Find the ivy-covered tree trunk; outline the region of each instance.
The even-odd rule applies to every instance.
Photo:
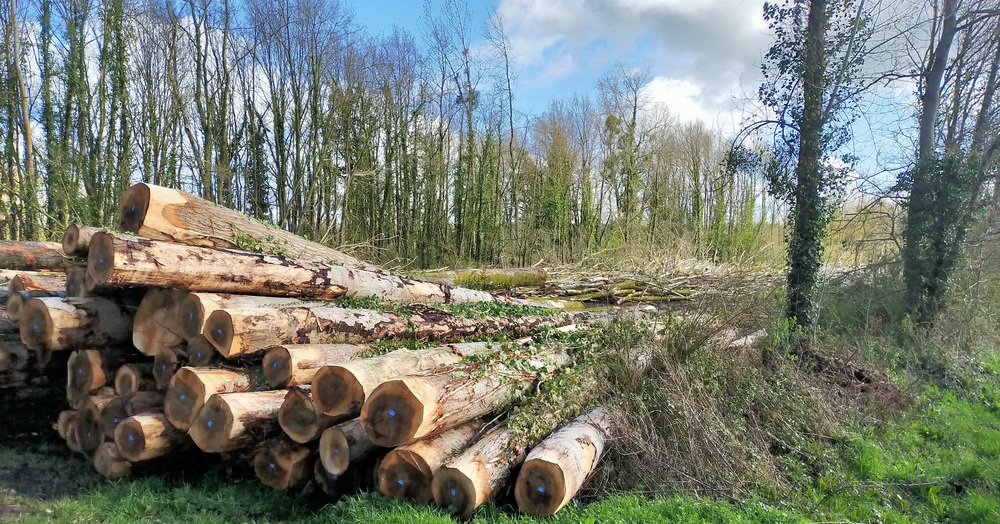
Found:
[[[788,248],[789,270],[787,278],[788,293],[787,316],[795,320],[800,327],[809,327],[813,320],[813,294],[820,270],[822,249],[822,238],[825,227],[823,198],[820,192],[822,173],[821,156],[822,150],[824,74],[826,68],[825,41],[827,22],[826,0],[811,0],[808,18],[804,62],[802,66],[801,80],[803,92],[803,114],[801,119],[799,152],[796,170],[795,205],[793,229]]]

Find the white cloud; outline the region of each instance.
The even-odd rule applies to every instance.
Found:
[[[544,82],[554,82],[570,75],[577,71],[578,67],[574,58],[570,53],[564,53],[558,58],[549,62],[546,68],[540,75],[540,79]]]

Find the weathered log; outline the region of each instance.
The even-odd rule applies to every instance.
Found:
[[[65,287],[66,277],[64,273],[19,273],[11,279],[9,286],[10,293],[25,291],[63,291]]]
[[[13,320],[20,320],[20,314],[26,302],[34,298],[65,298],[65,293],[61,291],[31,290],[33,291],[19,291],[8,293],[5,310],[8,317]]]
[[[21,339],[28,348],[37,350],[46,349],[57,351],[89,346],[96,347],[119,344],[129,341],[131,337],[133,303],[122,300],[113,300],[102,297],[79,297],[75,298],[34,298],[25,303],[21,313],[22,317],[20,328]]]
[[[273,347],[265,354],[263,361],[263,373],[270,386],[274,388],[280,388],[310,384],[316,374],[322,367],[352,360],[361,354],[368,347],[363,345],[343,344],[287,344]]]
[[[310,305],[320,305],[325,303],[313,301],[306,302],[296,297],[283,297],[223,294],[203,292],[192,292],[183,298],[178,308],[178,322],[181,327],[181,334],[188,339],[201,336],[204,330],[204,324],[210,314],[219,309],[233,309],[267,307],[276,307]]]
[[[86,398],[78,409],[75,423],[77,436],[81,449],[86,453],[91,453],[104,441],[105,436],[101,426],[101,414],[105,406],[115,398],[113,394],[102,390],[99,394],[93,395]]]
[[[287,231],[255,221],[236,211],[228,209],[182,191],[140,182],[123,193],[120,203],[120,230],[150,238],[212,248],[250,248],[264,252],[284,254],[293,257],[339,263],[354,267],[374,267],[335,249],[302,238]]]
[[[59,413],[55,427],[55,428],[61,439],[67,439],[71,428],[75,425],[76,410],[64,410]]]
[[[113,385],[116,372],[124,363],[135,361],[135,356],[131,350],[121,347],[113,347],[103,351],[93,350],[82,350],[72,353],[67,363],[67,378],[66,387],[67,399],[70,403],[100,388]]]
[[[122,421],[114,431],[114,441],[119,451],[124,458],[132,462],[141,462],[167,455],[185,444],[188,440],[185,434],[168,423],[164,415],[157,413],[152,414],[140,414],[132,416]]]
[[[0,241],[0,268],[12,270],[31,271],[47,270],[61,272],[65,270],[65,265],[73,261],[63,253],[61,244],[53,242],[34,242]]]
[[[611,427],[611,420],[607,409],[599,408],[578,418],[545,439],[528,454],[515,483],[515,496],[520,512],[537,516],[552,516],[574,498],[586,480],[596,467],[603,454]]]
[[[443,432],[429,438],[396,448],[388,453],[381,463],[378,474],[378,483],[381,493],[388,498],[395,500],[412,501],[422,504],[433,502],[432,482],[434,474],[449,460],[476,440],[482,428],[482,423],[473,422]]]
[[[409,315],[360,309],[350,309],[331,307],[286,307],[282,308],[268,308],[216,310],[205,323],[203,334],[222,355],[229,358],[283,344],[302,344],[356,343],[393,338],[400,338],[449,342],[465,338],[483,336],[504,332],[520,335],[548,326],[558,326],[568,324],[579,317],[568,313],[546,316],[500,317],[477,319],[458,317],[436,310],[427,310]]]
[[[65,293],[67,297],[83,297],[88,295],[86,280],[87,271],[85,266],[73,265],[66,268],[66,282]]]
[[[91,240],[96,233],[104,231],[100,228],[76,224],[71,224],[66,229],[61,240],[63,252],[67,255],[86,256],[88,253]]]
[[[216,394],[248,391],[253,387],[250,373],[211,368],[197,368],[183,367],[175,373],[168,386],[164,403],[164,412],[169,422],[182,431],[189,431],[196,418],[207,401]]]
[[[188,294],[184,291],[161,289],[151,289],[145,294],[136,311],[133,324],[132,339],[133,344],[143,355],[154,356],[162,347],[174,347],[181,343],[185,340],[180,331],[178,315],[180,301]]]
[[[504,485],[513,469],[523,461],[526,453],[523,445],[519,444],[512,431],[505,426],[498,426],[485,434],[467,449],[452,459],[435,473],[432,483],[432,490],[435,502],[440,508],[449,508],[461,518],[469,518],[475,510],[493,497]]]
[[[164,396],[161,392],[151,391],[143,391],[115,397],[101,410],[100,424],[106,439],[113,439],[115,430],[120,423],[129,417],[142,414],[162,413],[163,408]]]
[[[95,449],[93,457],[93,464],[96,471],[101,475],[108,479],[112,480],[126,477],[131,475],[132,471],[132,463],[124,459],[120,453],[114,442],[103,442]]]
[[[189,430],[189,434],[197,446],[205,452],[216,453],[234,450],[250,446],[262,440],[265,433],[277,425],[277,416],[286,395],[286,390],[215,394],[207,401]]]
[[[464,358],[485,350],[490,346],[489,342],[456,344],[424,350],[398,350],[376,357],[354,360],[324,367],[317,372],[312,381],[314,402],[319,410],[327,415],[344,418],[357,417],[371,392],[383,382],[420,371],[457,363]]]
[[[153,371],[154,364],[150,363],[143,363],[139,364],[128,364],[120,366],[115,374],[114,383],[115,390],[118,395],[124,395],[137,392],[141,390],[148,390],[155,389],[155,379]]]
[[[553,369],[569,364],[570,358],[564,353],[552,353],[533,357],[521,367],[524,371],[515,371],[500,363],[486,373],[477,373],[479,364],[458,366],[411,375],[383,383],[374,390],[362,409],[361,419],[368,434],[376,444],[386,447],[402,445],[484,416],[507,403],[515,396],[531,388],[538,376],[538,372],[529,370]]]
[[[278,422],[285,434],[295,442],[304,444],[318,439],[324,430],[336,423],[339,419],[328,416],[318,411],[311,397],[309,385],[290,388],[278,413]]]
[[[304,260],[232,250],[219,250],[189,246],[132,237],[115,236],[107,233],[98,233],[93,238],[88,259],[88,289],[119,286],[142,286],[165,287],[220,293],[238,293],[328,300],[345,296],[378,298],[383,300],[399,302],[442,303],[485,302],[499,301],[517,303],[522,301],[495,296],[487,292],[458,288],[391,275]]]
[[[314,451],[308,447],[292,442],[285,438],[279,437],[267,441],[254,453],[253,464],[255,473],[257,477],[263,484],[276,490],[285,490],[305,484],[313,473],[314,459]]]
[[[363,460],[377,448],[366,435],[359,419],[354,419],[326,429],[322,434],[319,445],[319,455],[326,471],[342,475],[352,463]]]
[[[181,365],[181,361],[178,357],[178,348],[161,348],[154,358],[153,367],[153,374],[157,389],[167,389],[170,381]]]

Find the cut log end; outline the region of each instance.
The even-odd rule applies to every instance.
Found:
[[[477,506],[477,498],[474,482],[459,470],[448,467],[444,467],[435,474],[432,483],[432,490],[435,503],[440,507],[448,510],[464,519],[470,517]]]
[[[153,369],[153,374],[156,384],[159,389],[166,389],[180,365],[175,348],[163,348],[154,356]]]
[[[223,357],[230,358],[234,339],[235,337],[232,317],[226,310],[215,310],[208,318],[205,322],[203,333],[205,337],[219,352]]]
[[[120,200],[120,213],[119,230],[136,234],[144,223],[150,200],[150,191],[148,185],[139,183],[134,185],[124,192]]]
[[[85,295],[87,291],[86,282],[86,269],[78,266],[74,266],[67,268],[65,292],[67,297],[81,297]]]
[[[138,391],[143,380],[140,371],[136,366],[130,365],[124,365],[118,369],[115,375],[114,385],[117,395],[125,395],[130,393],[134,393]]]
[[[20,320],[20,314],[24,304],[24,297],[19,293],[15,292],[8,295],[6,303],[6,315],[12,320]]]
[[[107,378],[104,374],[102,357],[100,352],[95,350],[84,350],[73,353],[67,363],[67,398],[71,401],[85,396],[90,392],[107,384]]]
[[[88,256],[88,267],[87,272],[88,278],[88,288],[92,287],[89,284],[99,285],[105,283],[114,267],[115,245],[115,240],[112,235],[104,232],[101,232],[94,235],[92,239]]]
[[[116,479],[126,477],[131,475],[132,464],[123,459],[114,443],[107,442],[101,444],[94,453],[93,460],[93,464],[96,471],[107,479]]]
[[[350,445],[343,431],[337,427],[330,427],[325,430],[320,438],[319,449],[320,456],[323,460],[325,469],[329,472],[340,474],[346,472],[351,461]]]
[[[178,444],[184,441],[183,433],[170,426],[162,414],[139,414],[124,420],[115,431],[114,440],[120,452],[125,459],[134,462],[139,462],[167,455],[176,448]]]
[[[412,441],[422,422],[419,414],[423,414],[423,405],[417,397],[402,380],[394,380],[383,383],[375,390],[362,409],[361,418],[366,432],[376,446],[393,447]]]
[[[265,355],[263,362],[263,373],[269,385],[274,388],[280,388],[287,387],[292,377],[291,358],[289,351],[280,345],[269,350]]]
[[[278,413],[278,422],[283,431],[294,441],[300,443],[306,443],[314,440],[319,437],[324,428],[320,426],[320,420],[312,400],[307,392],[298,388],[291,388],[288,393]]]
[[[313,397],[318,409],[326,415],[351,417],[358,416],[365,402],[365,392],[362,386],[352,373],[345,369],[337,366],[327,366],[318,371],[313,380],[312,385]]]
[[[553,515],[562,507],[566,492],[566,483],[565,476],[559,466],[550,462],[541,460],[530,460],[523,465],[515,486],[515,497],[520,511],[526,514],[545,517]]]
[[[78,412],[76,419],[76,435],[79,445],[83,452],[88,453],[94,452],[105,440],[105,436],[101,426],[101,408],[92,403],[87,403]]]
[[[312,467],[311,453],[308,448],[282,440],[270,441],[255,453],[253,462],[255,474],[263,484],[277,490],[284,490],[301,484],[308,480],[309,474],[313,473]]]
[[[189,431],[194,421],[205,402],[206,393],[202,384],[192,372],[185,367],[175,373],[169,384],[164,403],[164,412],[169,422],[182,431]]]
[[[122,421],[126,420],[129,416],[127,411],[128,397],[119,396],[107,404],[101,412],[100,418],[102,431],[105,437],[109,439],[114,439],[115,431]]]
[[[230,450],[228,444],[234,421],[232,413],[220,396],[216,395],[207,402],[197,415],[189,430],[189,434],[201,450],[210,453],[217,453]]]
[[[180,303],[178,307],[178,318],[182,334],[185,338],[190,339],[202,334],[202,330],[204,323],[204,307],[200,299],[194,295],[187,295]]]
[[[114,433],[115,442],[121,454],[125,457],[131,457],[131,460],[138,461],[137,457],[141,457],[146,451],[146,440],[144,431],[140,422],[130,418],[125,420],[119,424]]]
[[[400,501],[412,501],[422,504],[430,503],[433,499],[432,484],[432,472],[422,457],[407,450],[397,449],[388,453],[381,463],[378,475],[378,482],[381,493],[387,498]]]
[[[205,337],[198,335],[188,341],[187,349],[188,365],[194,367],[205,367],[210,366],[216,354],[215,348],[207,341]]]
[[[37,351],[45,349],[48,338],[48,334],[52,332],[53,328],[53,323],[44,304],[40,301],[36,300],[29,300],[22,308],[20,312],[20,336],[23,344],[29,348]]]

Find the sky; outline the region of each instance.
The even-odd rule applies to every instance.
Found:
[[[502,17],[514,50],[517,106],[523,114],[540,114],[553,98],[566,99],[576,93],[595,93],[599,76],[619,62],[627,66],[649,67],[650,80],[645,89],[650,98],[666,105],[671,115],[682,121],[701,120],[722,131],[731,132],[739,127],[745,92],[752,96],[759,79],[758,65],[769,41],[760,0],[516,0],[468,1],[473,27],[483,27],[494,11]],[[419,36],[422,1],[352,0],[356,21],[374,33],[389,33],[396,24]],[[482,30],[475,33],[482,42]]]

